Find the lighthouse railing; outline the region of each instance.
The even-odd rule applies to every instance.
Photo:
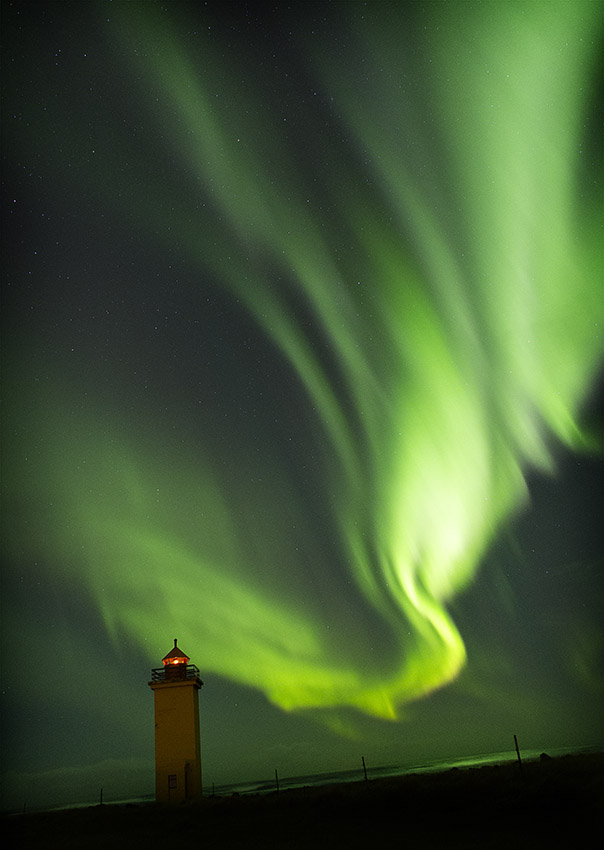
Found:
[[[157,682],[169,681],[175,677],[173,677],[174,668],[163,667],[159,668],[155,668],[151,670],[151,682]],[[179,671],[181,675],[177,678],[188,679],[196,679],[200,678],[200,672],[198,667],[194,665],[187,665],[185,671]],[[171,672],[166,676],[168,669]]]

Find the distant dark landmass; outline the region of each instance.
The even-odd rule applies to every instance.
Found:
[[[4,816],[1,828],[10,850],[138,850],[194,848],[209,850],[385,850],[539,850],[601,850],[604,836],[604,753],[593,753],[527,762],[520,767],[517,763],[417,774],[319,787],[300,788],[269,794],[206,798],[200,803],[170,807],[151,804],[110,805],[53,812]]]

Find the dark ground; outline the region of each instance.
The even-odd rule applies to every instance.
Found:
[[[153,804],[96,806],[91,808],[3,817],[2,832],[9,850],[157,850],[180,850],[186,848],[209,850],[391,850],[592,850],[604,847],[604,754],[572,756],[524,764],[521,772],[517,764],[461,770],[287,791],[277,794],[207,799],[200,803],[166,807]]]

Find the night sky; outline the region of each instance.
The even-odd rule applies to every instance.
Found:
[[[602,181],[602,4],[595,2],[137,2],[3,3],[3,276],[2,653],[4,806],[64,802],[153,792],[153,696],[146,683],[176,637],[206,682],[200,695],[204,784],[356,768],[400,764],[512,749],[514,733],[524,748],[602,746]]]

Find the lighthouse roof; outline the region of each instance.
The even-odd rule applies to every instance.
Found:
[[[164,656],[163,661],[165,662],[174,659],[183,659],[187,662],[189,661],[189,657],[177,646],[177,640],[175,637],[174,642],[174,646],[172,650]]]

